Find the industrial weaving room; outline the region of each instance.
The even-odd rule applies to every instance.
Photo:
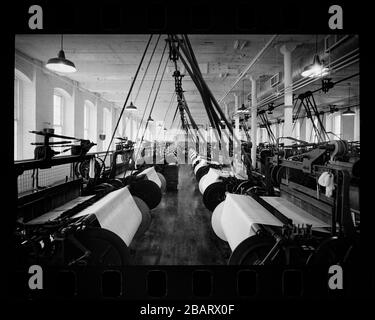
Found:
[[[14,105],[14,161],[17,183],[17,218],[14,232],[16,243],[16,265],[83,266],[167,265],[320,265],[349,264],[355,262],[359,248],[360,206],[360,148],[359,41],[357,35],[328,34],[222,34],[17,34],[15,38]]]

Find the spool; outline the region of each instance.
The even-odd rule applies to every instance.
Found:
[[[230,257],[228,263],[230,265],[259,265],[262,261],[267,255],[275,244],[275,240],[273,237],[261,235],[254,235],[249,237],[244,240],[235,248]],[[284,264],[283,255],[278,255],[276,259],[278,260],[272,263],[274,264]]]
[[[135,196],[133,196],[133,200],[134,200],[142,215],[142,219],[141,223],[134,236],[134,239],[139,239],[148,229],[151,223],[151,215],[150,210],[146,203],[140,198]]]
[[[150,180],[138,180],[140,181],[136,181],[129,184],[129,190],[132,195],[138,197],[144,201],[150,209],[153,209],[160,203],[162,196],[161,190],[158,185],[154,182]]]
[[[226,187],[225,183],[221,182],[215,182],[207,187],[203,194],[203,202],[206,208],[212,212],[220,203],[221,202],[225,200]]]
[[[223,201],[217,205],[213,212],[211,219],[211,224],[214,232],[221,240],[226,241],[227,241],[227,239],[222,228],[221,219],[221,218],[223,211],[224,205],[224,201]]]
[[[122,266],[131,264],[131,259],[128,247],[122,239],[114,233],[104,228],[87,227],[81,231],[74,234],[74,236],[84,247],[90,251],[90,255],[85,260],[81,260],[73,265],[98,266],[102,266],[106,267],[111,266]],[[76,247],[72,242],[67,239],[64,243],[64,261],[67,265],[72,261],[77,259],[83,255],[82,250]]]

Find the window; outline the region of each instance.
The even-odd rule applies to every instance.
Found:
[[[103,131],[106,136],[106,137],[103,143],[104,150],[106,151],[109,145],[110,139],[111,141],[112,131],[112,115],[111,111],[107,108],[104,108],[103,111]]]
[[[21,120],[22,106],[22,82],[19,78],[15,77],[14,84],[14,160],[16,160],[20,159],[20,149],[22,149],[22,124]]]
[[[308,142],[312,142],[313,140],[314,135],[312,121],[310,118],[306,118],[306,141]]]
[[[54,94],[53,99],[54,112],[53,115],[53,125],[56,134],[60,134],[60,135],[64,134],[63,129],[64,109],[64,99],[61,95],[57,94]]]
[[[90,109],[90,105],[87,103],[85,103],[84,108],[84,139],[89,139],[90,123],[90,116],[91,114]]]
[[[333,118],[333,133],[336,135],[332,138],[334,138],[334,140],[338,140],[340,136],[341,139],[341,114],[335,114]]]
[[[30,78],[22,72],[15,68],[14,85],[14,142],[13,140],[14,148],[14,160],[33,159],[35,146],[31,144],[36,142],[36,136],[30,133],[30,131],[36,130],[36,122],[35,89],[34,84]]]
[[[297,139],[300,139],[300,129],[301,125],[300,120],[294,120],[296,121],[293,125],[293,129],[292,136]]]
[[[118,133],[120,137],[123,137],[124,136],[123,127],[123,117],[122,117],[119,122],[118,129]]]
[[[279,137],[283,137],[284,122],[281,122],[278,127],[279,133]]]
[[[316,118],[313,120],[314,122],[314,126],[311,125],[312,128],[311,133],[310,142],[311,142],[315,143],[318,142],[317,132],[316,134],[314,127],[318,130],[320,130],[319,125],[318,119]]]

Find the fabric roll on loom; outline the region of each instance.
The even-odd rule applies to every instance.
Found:
[[[228,177],[232,174],[230,172],[212,168],[210,168],[207,174],[202,177],[199,182],[199,189],[202,195],[203,195],[208,186],[212,184],[221,180],[220,178],[223,177]]]
[[[90,206],[86,208],[79,213],[73,216],[72,218],[76,218],[86,216],[93,214],[95,215],[101,227],[111,231],[120,237],[124,241],[127,246],[129,246],[142,222],[142,214],[128,188],[124,187],[110,193]]]
[[[248,196],[228,193],[225,200],[215,208],[211,221],[212,227],[216,235],[222,240],[227,241],[233,252],[242,241],[256,234],[252,227],[253,224],[258,224],[281,227],[284,225],[264,207],[252,198]],[[329,225],[318,219],[281,197],[260,197],[278,210],[287,217],[292,220],[294,224],[310,224],[313,228],[324,231]]]
[[[155,182],[161,190],[162,193],[164,193],[166,189],[166,180],[164,176],[159,172],[158,173],[155,169],[155,167],[150,167],[137,174],[137,176],[145,175],[146,176],[148,180]]]

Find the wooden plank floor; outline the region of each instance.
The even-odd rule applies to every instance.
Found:
[[[211,212],[205,208],[191,165],[179,165],[179,180],[178,191],[168,191],[163,195],[161,203],[156,208],[151,211],[152,217],[152,221],[149,230],[139,239],[131,243],[130,248],[133,252],[134,264],[139,265],[224,265],[226,264],[231,252],[228,244],[217,237],[214,233],[211,226]]]

